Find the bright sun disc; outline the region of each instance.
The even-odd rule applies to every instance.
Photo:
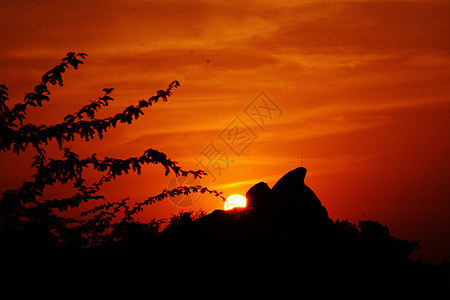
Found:
[[[234,209],[232,208],[239,207],[245,207],[246,205],[246,199],[244,196],[236,194],[229,196],[224,203],[224,209],[227,210]]]

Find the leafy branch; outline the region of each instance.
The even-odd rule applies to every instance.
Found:
[[[113,88],[103,88],[104,95],[82,107],[77,112],[66,115],[62,122],[52,125],[25,124],[27,108],[32,107],[42,107],[44,102],[50,102],[49,85],[63,86],[63,73],[70,68],[77,70],[87,56],[85,53],[68,52],[58,65],[44,74],[39,84],[35,86],[33,91],[26,94],[22,103],[15,104],[11,109],[6,103],[9,99],[8,88],[4,85],[0,84],[0,152],[11,151],[19,156],[31,145],[36,151],[31,167],[36,170],[30,181],[24,181],[20,188],[3,192],[0,199],[0,232],[7,230],[24,228],[23,224],[42,224],[62,238],[69,232],[78,232],[79,239],[83,235],[88,238],[87,244],[92,244],[126,223],[132,222],[135,215],[142,212],[145,207],[169,197],[199,192],[203,194],[208,193],[224,199],[220,192],[201,186],[183,186],[170,190],[165,189],[160,193],[130,207],[126,198],[118,202],[105,201],[104,196],[98,194],[102,185],[130,172],[141,173],[144,164],[157,164],[164,167],[166,176],[172,173],[176,176],[194,175],[195,179],[207,174],[202,170],[183,170],[177,162],[170,159],[163,153],[151,148],[147,149],[141,156],[123,159],[107,157],[100,159],[95,154],[81,159],[78,154],[63,145],[78,138],[89,141],[96,137],[102,139],[104,135],[111,127],[115,128],[119,124],[130,124],[144,114],[144,109],[160,101],[167,101],[173,90],[179,86],[179,81],[173,81],[166,90],[160,90],[146,100],[142,99],[135,105],[128,106],[121,112],[109,117],[97,119],[96,114],[101,108],[107,106],[114,100],[111,96]],[[45,189],[57,183],[65,184],[72,183],[76,193],[69,197],[61,199],[41,200]],[[55,211],[62,212],[91,201],[102,201],[104,202],[81,214],[81,219],[66,218],[58,215]],[[57,141],[59,148],[63,153],[63,159],[48,158],[44,146],[48,145],[53,139]],[[90,168],[102,174],[101,179],[87,186],[84,172]]]
[[[137,105],[133,105],[129,106],[122,111],[113,116],[102,119],[95,119],[95,114],[102,106],[107,106],[109,102],[115,100],[108,95],[114,90],[112,88],[104,89],[105,94],[96,101],[84,106],[76,113],[67,115],[61,123],[52,126],[27,124],[14,129],[18,125],[10,122],[0,123],[1,132],[0,137],[1,137],[0,150],[4,151],[13,149],[14,153],[19,154],[27,149],[29,143],[36,148],[43,144],[47,145],[51,140],[55,139],[61,149],[64,142],[74,141],[76,136],[83,138],[87,141],[94,138],[96,134],[101,140],[105,132],[111,127],[116,127],[118,123],[125,123],[130,124],[144,114],[142,109],[149,107],[160,100],[166,101],[171,94],[173,89],[179,86],[179,81],[173,81],[166,90],[159,90],[156,95],[151,97],[147,100],[140,100]],[[5,109],[5,119],[14,119],[14,116]],[[0,87],[0,95],[6,95],[3,101],[7,98],[7,90]],[[20,118],[21,124],[25,116],[24,112]],[[85,116],[88,120],[84,120]]]

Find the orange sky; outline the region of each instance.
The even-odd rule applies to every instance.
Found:
[[[330,1],[151,1],[46,1],[37,1],[2,1],[0,13],[0,83],[8,85],[12,102],[18,101],[40,81],[40,76],[56,64],[68,51],[85,52],[90,56],[79,70],[66,72],[64,88],[52,87],[53,100],[40,110],[29,111],[30,121],[56,123],[69,113],[101,95],[104,87],[114,87],[115,103],[101,112],[103,116],[115,113],[177,80],[181,83],[167,103],[159,103],[131,126],[122,126],[108,133],[102,141],[72,144],[72,149],[86,155],[95,152],[101,157],[139,156],[148,148],[159,149],[186,168],[198,169],[196,160],[213,145],[222,153],[219,163],[225,170],[202,180],[203,184],[223,191],[226,196],[236,193],[244,194],[256,182],[265,181],[271,186],[286,172],[299,166],[303,154],[303,165],[309,170],[305,181],[317,194],[333,219],[363,220],[374,219],[388,226],[395,237],[418,240],[422,246],[417,257],[439,261],[450,253],[449,123],[450,1]],[[170,178],[162,177],[163,167],[147,166],[141,176],[130,175],[104,187],[104,193],[112,201],[128,196],[137,200],[156,194],[169,185]],[[30,173],[27,162],[13,162],[11,154],[0,154],[2,173],[1,190],[16,187]],[[263,91],[277,108],[261,127],[245,113],[252,110],[252,101]],[[147,208],[146,216],[167,217],[181,209],[168,201]],[[184,209],[203,209],[209,212],[224,205],[219,199],[203,197],[193,206]],[[238,156],[226,143],[232,128],[247,134],[236,144]],[[48,195],[59,195],[63,189],[56,187]]]

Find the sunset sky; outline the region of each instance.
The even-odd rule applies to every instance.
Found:
[[[422,247],[416,256],[437,262],[450,257],[450,1],[151,1],[80,0],[74,1],[20,1],[0,1],[0,83],[8,86],[12,103],[16,103],[40,81],[41,76],[70,51],[88,53],[85,64],[64,74],[64,88],[52,87],[52,101],[39,110],[29,110],[29,122],[54,124],[87,103],[103,95],[102,88],[114,87],[114,103],[100,112],[99,117],[114,114],[178,80],[181,84],[166,103],[158,103],[135,123],[109,131],[101,141],[71,144],[72,149],[86,156],[96,152],[98,157],[119,157],[140,156],[148,147],[161,151],[187,169],[209,168],[209,174],[201,183],[229,195],[244,194],[254,184],[264,180],[271,188],[282,175],[301,164],[308,169],[305,182],[319,197],[332,219],[376,220],[387,226],[395,237],[419,241]],[[113,202],[128,196],[135,202],[174,185],[161,166],[150,165],[144,168],[142,175],[127,175],[105,186],[103,193]],[[31,175],[30,160],[17,160],[16,155],[0,153],[1,191],[17,187]],[[182,210],[201,209],[208,212],[224,207],[219,198],[201,197],[193,206],[181,207],[168,200],[147,208],[142,217],[167,217]],[[63,188],[56,186],[48,196],[63,195]],[[33,154],[30,149],[23,157],[31,158]]]

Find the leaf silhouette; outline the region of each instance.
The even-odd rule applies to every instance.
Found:
[[[132,222],[135,215],[143,211],[144,207],[172,196],[196,192],[213,194],[223,199],[221,193],[201,186],[179,187],[173,190],[166,190],[141,202],[136,202],[132,208],[127,203],[129,197],[117,202],[108,202],[103,196],[98,194],[103,184],[130,172],[141,174],[143,164],[158,164],[164,167],[166,176],[172,173],[178,176],[186,176],[190,174],[197,178],[207,174],[201,170],[183,170],[176,161],[169,159],[166,154],[150,148],[139,157],[99,159],[95,153],[83,159],[64,145],[78,138],[88,142],[97,137],[101,140],[110,127],[115,128],[118,123],[130,124],[144,114],[143,108],[147,108],[161,100],[166,102],[174,89],[179,86],[179,81],[173,81],[166,90],[159,90],[147,100],[142,99],[135,105],[131,105],[115,115],[97,119],[96,114],[100,109],[115,100],[110,96],[114,88],[103,88],[104,94],[95,101],[91,101],[76,112],[66,115],[62,122],[52,125],[24,124],[28,107],[42,107],[44,103],[50,101],[49,85],[63,86],[63,75],[70,67],[76,71],[88,54],[69,52],[57,65],[42,76],[42,81],[34,87],[33,91],[25,94],[23,103],[18,103],[11,108],[6,104],[9,99],[8,88],[1,83],[0,88],[0,151],[11,151],[19,156],[31,146],[36,151],[31,166],[35,171],[30,180],[24,182],[19,188],[3,192],[0,199],[0,233],[23,228],[29,224],[40,224],[47,228],[50,234],[55,234],[63,241],[68,232],[77,232],[78,242],[94,245],[107,238],[113,228],[117,231],[126,222]],[[46,188],[57,183],[71,184],[76,191],[74,195],[60,199],[38,199],[43,195]],[[81,214],[81,219],[66,218],[56,213],[76,208],[86,202],[104,202]],[[62,158],[48,157],[45,147],[54,140],[62,153]],[[84,177],[85,171],[90,169],[100,173],[101,177],[98,181],[88,185]],[[124,217],[119,218],[121,210]]]

